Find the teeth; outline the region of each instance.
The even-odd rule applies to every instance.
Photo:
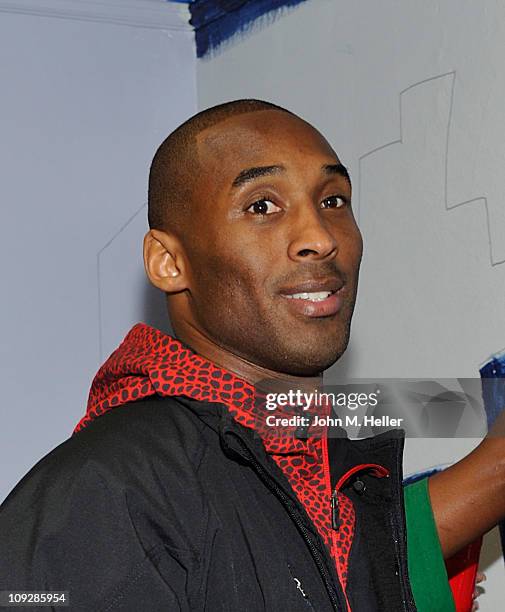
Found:
[[[315,301],[321,301],[328,298],[332,293],[331,291],[324,291],[322,292],[314,292],[308,293],[306,292],[288,295],[284,296],[290,299],[301,299]]]

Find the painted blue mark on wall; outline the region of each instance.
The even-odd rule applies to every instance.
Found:
[[[505,408],[505,350],[491,356],[489,360],[480,368],[480,373],[482,378],[491,379],[483,388],[483,396],[486,412],[488,424],[488,428],[491,428],[496,419]]]
[[[491,428],[496,420],[505,409],[505,350],[493,355],[480,369],[481,378],[492,379],[492,381],[488,380],[486,385],[483,386],[483,397],[488,423],[488,428]],[[499,526],[502,545],[502,549],[505,553],[505,521],[502,521]]]
[[[306,0],[195,0],[188,3],[191,15],[190,23],[195,30],[197,57],[202,57],[219,46],[226,40],[238,33],[245,33],[256,19],[268,14],[273,19],[277,13],[283,9],[297,5]]]

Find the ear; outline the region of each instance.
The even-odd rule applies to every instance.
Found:
[[[150,229],[144,237],[143,248],[143,254],[145,270],[150,282],[156,287],[167,293],[173,293],[182,291],[188,288],[182,246],[179,241],[174,235],[155,229]]]

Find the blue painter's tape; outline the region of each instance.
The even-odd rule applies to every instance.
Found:
[[[307,0],[196,0],[190,4],[191,19],[190,23],[195,29],[197,57],[202,57],[211,50],[216,48],[223,42],[237,33],[246,31],[251,23],[258,18],[268,13],[273,13],[285,8],[294,6]]]

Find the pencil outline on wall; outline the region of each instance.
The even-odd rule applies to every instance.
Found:
[[[99,356],[99,365],[101,365],[103,358],[103,344],[102,321],[102,303],[101,280],[101,270],[100,266],[101,262],[101,257],[103,253],[141,212],[147,207],[147,203],[143,203],[141,207],[132,214],[96,254],[97,287],[98,309],[98,334]]]
[[[413,89],[435,80],[450,77],[452,79],[446,135],[444,178],[444,206],[446,211],[452,210],[461,206],[475,202],[483,202],[485,211],[488,242],[488,247],[490,263],[492,267],[505,263],[505,259],[493,261],[493,247],[491,234],[490,219],[488,204],[488,200],[486,196],[481,196],[452,204],[449,204],[448,191],[448,172],[449,156],[450,134],[453,117],[454,99],[455,87],[457,72],[454,70],[449,72],[444,73],[421,80],[403,89],[399,94],[399,138],[372,149],[362,155],[358,159],[358,184],[359,188],[358,205],[358,217],[361,209],[362,179],[363,174],[362,169],[362,161],[366,158],[386,148],[396,144],[403,144],[403,125],[402,98],[404,94]]]

